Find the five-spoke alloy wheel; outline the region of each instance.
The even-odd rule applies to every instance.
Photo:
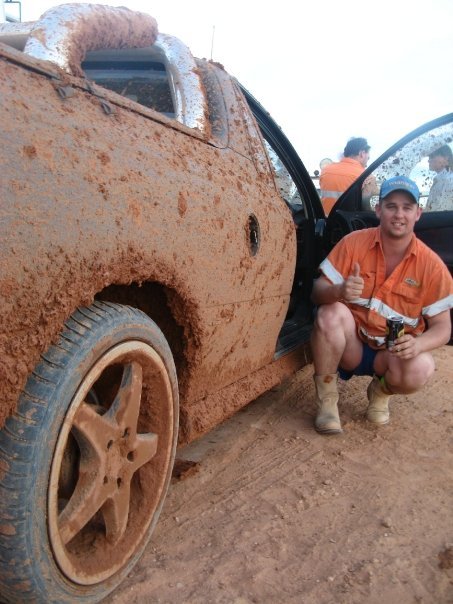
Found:
[[[159,515],[171,476],[177,437],[178,409],[177,379],[171,352],[161,331],[147,316],[135,309],[111,303],[96,303],[73,314],[56,344],[50,347],[27,382],[17,413],[0,433],[0,465],[9,468],[0,483],[0,518],[7,518],[12,528],[9,535],[0,535],[0,556],[7,561],[0,577],[0,584],[9,601],[68,602],[97,602],[116,587],[135,563],[146,545]]]

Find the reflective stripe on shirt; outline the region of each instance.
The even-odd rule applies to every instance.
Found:
[[[420,319],[406,316],[398,312],[377,298],[366,299],[358,298],[350,301],[350,304],[356,304],[374,311],[378,314],[386,319],[391,318],[397,318],[403,320],[404,323],[414,328],[418,325]]]
[[[344,281],[342,274],[338,271],[335,268],[330,261],[326,258],[320,265],[320,269],[324,274],[333,284],[337,285],[343,283]]]
[[[335,191],[321,190],[320,193],[321,198],[332,198],[337,199],[341,196],[343,192],[339,191]]]
[[[362,325],[359,329],[360,332],[366,339],[371,340],[377,344],[375,345],[382,346],[386,343],[386,338],[381,336],[373,336],[369,334],[368,333]]]
[[[377,298],[366,299],[364,298],[355,298],[348,303],[357,305],[374,311],[385,319],[392,317],[397,317],[403,320],[405,324],[414,328],[419,324],[419,319],[403,315]],[[327,258],[321,263],[320,268],[324,274],[333,284],[338,285],[344,283],[344,278],[334,267],[330,261]],[[442,304],[445,305],[445,310],[449,308],[448,303],[450,296],[443,300],[439,301],[432,305],[426,308],[432,309],[438,305]],[[439,309],[437,312],[441,312]]]
[[[422,315],[433,316],[442,312],[448,310],[453,307],[453,295],[450,295],[428,306],[422,308]]]

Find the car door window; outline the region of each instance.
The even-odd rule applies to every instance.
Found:
[[[423,133],[410,141],[387,158],[371,175],[376,179],[378,187],[385,180],[394,176],[403,175],[407,176],[416,182],[420,191],[420,204],[425,210],[438,211],[453,210],[453,165],[438,172],[430,168],[429,156],[446,147],[453,151],[453,123],[448,123]],[[362,198],[362,208],[366,209],[369,205],[373,210],[378,200],[378,196],[374,195],[369,200],[363,193]]]
[[[303,202],[299,191],[292,177],[275,150],[265,138],[264,140],[264,144],[274,176],[277,188],[281,196],[293,213],[296,213],[303,209]]]

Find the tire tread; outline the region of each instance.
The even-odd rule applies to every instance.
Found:
[[[79,308],[67,319],[56,343],[51,345],[41,357],[37,365],[31,373],[17,405],[17,411],[9,418],[0,433],[0,561],[0,602],[19,604],[23,602],[52,603],[70,603],[75,601],[72,589],[61,587],[54,588],[47,577],[50,571],[41,573],[38,566],[35,571],[36,558],[42,558],[42,552],[37,556],[32,535],[35,531],[28,502],[33,501],[34,483],[39,470],[36,452],[42,445],[42,438],[49,430],[52,414],[48,403],[58,389],[59,374],[66,372],[72,361],[90,350],[90,344],[98,331],[119,325],[118,321],[134,322],[150,327],[150,319],[140,310],[115,303],[95,301],[91,306]],[[100,589],[101,596],[90,595],[84,590],[77,595],[77,602],[95,603],[106,594]],[[171,357],[171,352],[165,340],[155,325],[158,342]]]

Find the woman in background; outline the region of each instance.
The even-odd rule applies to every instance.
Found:
[[[433,180],[433,184],[430,190],[426,207],[426,211],[442,211],[453,210],[453,153],[449,145],[447,144],[432,152],[429,156],[429,169],[437,173]]]

